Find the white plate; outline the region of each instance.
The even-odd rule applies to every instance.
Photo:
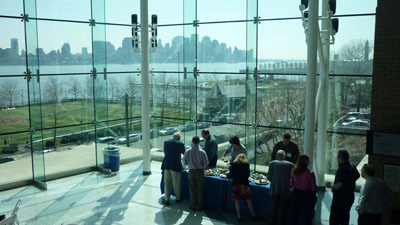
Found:
[[[270,182],[267,180],[267,183],[260,183],[260,180],[255,180],[254,183],[261,185],[266,185]]]

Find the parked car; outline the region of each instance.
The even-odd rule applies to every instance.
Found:
[[[341,124],[341,127],[347,128],[362,129],[368,129],[370,127],[370,123],[368,121],[362,120],[353,120],[349,122],[345,122]]]
[[[150,129],[150,139],[159,137],[159,130],[157,129]],[[140,139],[143,139],[143,135],[140,135]]]
[[[130,133],[129,138],[131,142],[135,142],[139,141],[139,134],[131,134]]]
[[[360,114],[359,112],[348,112],[345,117],[343,122],[349,122],[357,119]]]
[[[180,131],[185,132],[195,130],[195,124],[192,122],[188,122],[182,126]]]
[[[173,133],[177,132],[177,128],[173,127],[167,127],[159,131],[159,135],[161,136],[170,135],[175,134]]]
[[[130,143],[139,141],[139,135],[137,134],[130,134],[129,137],[129,141]],[[127,139],[125,138],[121,138],[117,140],[117,144],[125,144],[127,143]]]
[[[106,143],[115,144],[116,142],[115,138],[113,137],[101,137],[103,138],[99,138],[97,141],[97,143]]]
[[[220,116],[216,116],[212,121],[212,125],[215,126],[223,125],[223,123],[227,123],[227,117]]]
[[[198,129],[204,129],[210,127],[211,124],[208,122],[199,122],[197,126],[198,126]]]

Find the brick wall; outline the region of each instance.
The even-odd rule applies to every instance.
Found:
[[[376,11],[375,39],[374,50],[374,58],[372,84],[371,122],[371,130],[383,130],[400,131],[400,0],[378,0],[378,5]],[[375,156],[370,156],[369,161],[376,169],[377,176],[383,178],[383,165],[386,163],[400,165],[400,158],[381,157]],[[385,210],[384,215],[383,224],[390,224],[390,214],[393,208],[400,209],[400,194],[396,192],[395,198]]]

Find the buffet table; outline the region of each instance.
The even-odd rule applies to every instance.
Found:
[[[210,209],[223,210],[235,212],[235,204],[232,198],[232,180],[230,179],[222,178],[218,176],[205,176],[205,203],[206,207]],[[250,188],[252,200],[256,216],[263,218],[267,218],[267,211],[269,195],[269,191],[270,185],[261,185],[250,182]],[[181,199],[190,199],[189,187],[188,182],[188,172],[183,170],[181,178]],[[247,205],[247,201],[241,201],[241,214],[246,215],[251,215]],[[163,175],[160,184],[161,193],[164,194],[164,177]],[[173,189],[171,194],[174,195]]]

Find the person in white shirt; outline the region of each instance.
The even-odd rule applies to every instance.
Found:
[[[359,215],[358,220],[358,225],[377,225],[381,224],[382,212],[386,204],[392,200],[393,194],[388,185],[382,180],[375,177],[375,170],[371,165],[365,164],[362,168],[361,174],[366,180],[365,184],[361,188],[359,201],[356,209]]]

